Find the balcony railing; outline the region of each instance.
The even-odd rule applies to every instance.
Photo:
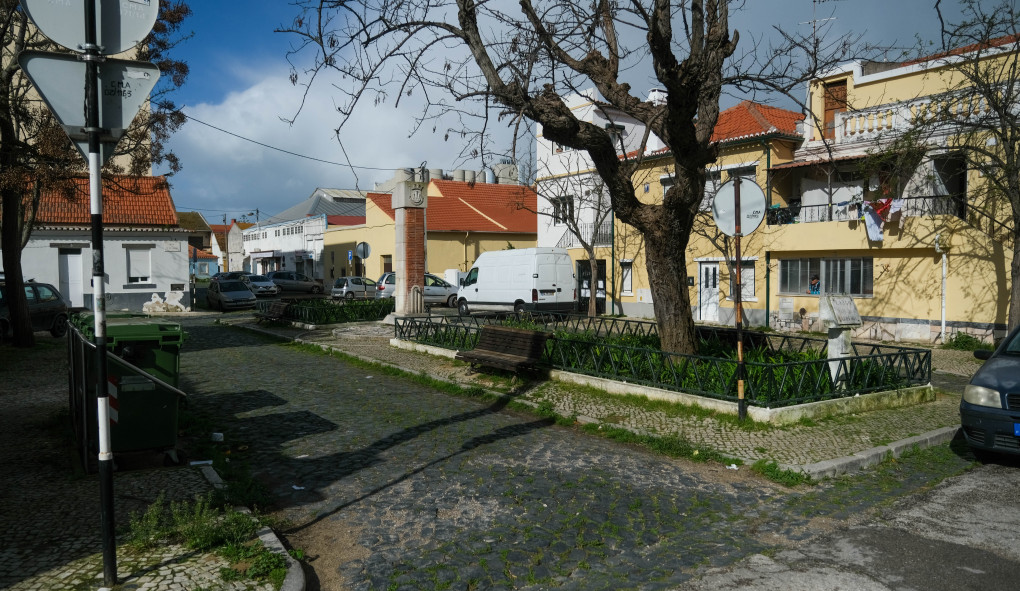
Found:
[[[835,143],[852,143],[874,141],[883,135],[903,133],[920,121],[927,121],[934,117],[946,120],[943,132],[949,132],[953,121],[961,123],[977,120],[991,116],[987,100],[973,94],[947,93],[942,95],[938,95],[863,109],[837,113],[835,119]]]
[[[606,221],[597,226],[593,223],[582,223],[578,224],[578,229],[580,234],[584,239],[595,247],[610,247],[612,243],[613,230],[611,221]],[[563,234],[557,244],[558,248],[578,248],[582,247],[581,241],[569,229],[565,229]]]
[[[853,203],[813,205],[808,206],[796,204],[786,208],[773,207],[767,210],[766,220],[769,225],[782,225],[786,224],[857,220],[861,218],[863,202]],[[968,204],[954,196],[924,196],[904,198],[900,212],[901,216],[912,217],[943,215],[952,215],[967,220]]]

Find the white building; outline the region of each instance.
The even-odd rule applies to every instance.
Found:
[[[261,274],[279,270],[295,271],[320,280],[324,280],[323,263],[323,239],[327,224],[327,216],[324,214],[296,220],[257,225],[243,230],[244,269]]]

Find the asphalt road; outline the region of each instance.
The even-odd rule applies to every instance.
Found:
[[[1020,532],[1019,476],[1016,463],[990,464],[971,471],[973,457],[957,446],[943,446],[886,464],[863,475],[791,490],[761,479],[748,471],[671,459],[474,399],[453,397],[402,378],[350,365],[323,354],[288,346],[233,328],[214,325],[211,317],[185,320],[189,337],[180,359],[191,403],[217,417],[217,427],[240,452],[232,460],[247,464],[277,497],[276,515],[286,521],[281,533],[309,555],[309,589],[926,589],[1011,589],[1020,565],[1016,532]]]

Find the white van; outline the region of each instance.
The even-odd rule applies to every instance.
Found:
[[[519,312],[524,310],[570,312],[576,308],[576,283],[572,262],[566,249],[549,247],[531,248],[484,252],[477,259],[463,280],[458,293],[458,310],[461,315],[466,315],[473,311],[496,311],[511,310]]]

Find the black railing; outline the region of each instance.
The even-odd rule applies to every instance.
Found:
[[[477,318],[425,317],[396,319],[395,334],[401,339],[453,349],[469,349],[474,347],[481,325],[492,323],[527,325],[556,334],[547,344],[544,361],[551,368],[736,402],[737,398],[737,361],[733,355],[737,334],[735,329],[705,326],[696,327],[703,349],[722,352],[722,356],[684,355],[625,343],[658,341],[654,323],[614,319],[603,319],[561,314],[544,316],[543,322],[512,316]],[[742,334],[746,360],[745,397],[750,405],[773,408],[931,383],[931,351],[926,349],[858,343],[853,345],[853,355],[833,360],[827,358],[827,340],[744,330]]]
[[[862,202],[845,202],[837,204],[803,205],[795,203],[786,208],[774,207],[766,210],[766,220],[769,225],[777,225],[834,221],[847,221],[859,219],[862,214]],[[959,197],[951,196],[921,196],[901,199],[900,215],[910,217],[949,215],[970,221],[969,216],[993,219],[987,214],[975,208]],[[874,205],[879,202],[866,202]]]
[[[370,300],[335,301],[322,299],[291,300],[284,313],[284,318],[310,324],[328,324],[380,320],[394,310],[395,298],[381,298]],[[273,304],[274,300],[258,300],[256,304],[256,311],[266,313]]]

